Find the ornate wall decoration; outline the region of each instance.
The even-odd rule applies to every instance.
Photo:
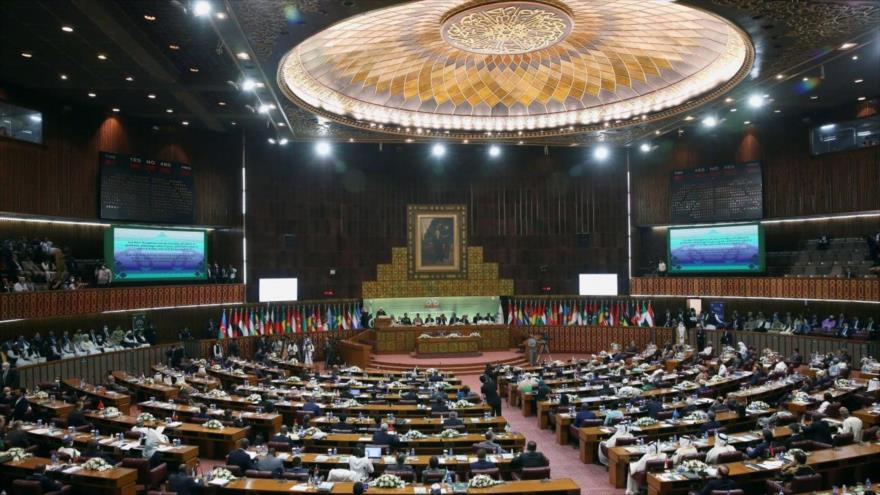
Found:
[[[466,51],[485,54],[516,54],[529,52],[554,45],[571,31],[571,18],[559,9],[546,5],[523,2],[504,2],[478,6],[458,13],[446,20],[442,28],[443,38],[451,45]]]
[[[468,271],[467,242],[467,218],[465,205],[408,205],[407,210],[407,235],[408,239],[407,256],[408,276],[412,279],[445,279],[465,277]]]

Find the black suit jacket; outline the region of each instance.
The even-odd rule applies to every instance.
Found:
[[[460,426],[464,424],[462,420],[457,418],[448,418],[443,421],[443,427],[447,428],[451,427]]]
[[[500,405],[501,401],[500,397],[497,392],[497,385],[492,381],[488,381],[481,385],[481,393],[485,395],[485,400],[487,404],[493,405]]]
[[[8,432],[6,436],[6,444],[7,448],[11,447],[26,448],[31,445],[26,432],[22,430],[13,430]]]
[[[200,487],[198,483],[191,477],[180,473],[176,473],[169,476],[168,483],[169,491],[175,492],[178,495],[192,495],[199,491]]]
[[[705,485],[699,493],[699,495],[710,495],[713,491],[718,490],[727,491],[737,489],[737,485],[734,480],[727,478],[718,478],[710,481]]]
[[[29,480],[39,482],[43,493],[47,493],[55,491],[61,490],[62,484],[50,478],[43,474],[34,474],[28,477]]]
[[[286,436],[279,434],[275,434],[277,435],[272,436],[269,441],[273,442],[286,443],[291,445],[295,442],[290,438]]]
[[[91,424],[86,418],[86,417],[82,411],[78,411],[74,410],[76,411],[71,412],[68,418],[68,426],[77,427]]]
[[[15,400],[13,404],[12,417],[13,420],[24,420],[29,408],[29,403],[25,396],[21,396]]]
[[[0,382],[2,382],[2,387],[9,387],[14,389],[19,387],[19,376],[18,371],[14,368],[10,367],[5,373],[0,373]]]
[[[243,472],[249,469],[255,469],[253,460],[244,450],[237,448],[230,453],[228,457],[227,464],[230,465],[234,465],[240,467]]]
[[[549,462],[543,454],[539,452],[524,452],[513,460],[511,465],[513,469],[531,468],[538,467],[543,467],[549,465]]]
[[[383,431],[378,431],[373,434],[373,438],[372,443],[376,445],[388,445],[391,447],[395,447],[399,444],[399,440],[397,436],[388,433]]]

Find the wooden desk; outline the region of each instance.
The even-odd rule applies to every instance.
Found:
[[[124,414],[128,414],[130,409],[131,399],[129,395],[107,390],[102,387],[97,387],[91,384],[83,384],[79,378],[69,378],[62,381],[63,386],[70,388],[79,394],[83,394],[101,400],[106,407],[115,407]]]
[[[58,479],[64,483],[72,485],[74,493],[102,495],[134,495],[137,478],[137,470],[128,468],[115,468],[103,472],[84,470],[80,470],[70,474],[47,469],[46,474],[51,477]],[[3,476],[7,489],[11,489],[11,480],[18,478],[24,478],[31,475],[38,465],[51,465],[51,459],[39,457],[31,457],[18,461],[10,461],[0,465],[0,472]]]
[[[239,415],[246,424],[263,435],[264,439],[268,439],[280,430],[283,417],[277,413],[259,413],[250,411],[244,412],[239,411]],[[173,403],[153,401],[147,401],[139,404],[140,409],[145,412],[149,412],[159,419],[168,417],[175,413],[185,420],[190,420],[200,411],[199,407]],[[224,411],[208,409],[207,414],[214,418],[221,419],[224,415]],[[205,419],[190,422],[199,423],[205,423]]]
[[[253,372],[255,375],[257,370],[262,371],[263,373],[277,377],[284,378],[288,376],[287,370],[277,367],[269,366],[252,361],[235,358],[230,358],[230,362],[237,367]]]
[[[165,400],[170,400],[177,397],[179,393],[179,388],[174,386],[169,386],[159,382],[151,383],[152,378],[146,378],[144,381],[123,371],[113,371],[112,376],[116,379],[117,383],[120,383],[129,389],[138,398],[142,398],[156,397]]]
[[[835,449],[825,449],[812,452],[807,459],[807,463],[819,472],[841,469],[851,469],[856,466],[875,465],[880,459],[880,445],[869,443],[864,444],[854,444]],[[745,462],[726,463],[729,469],[729,474],[746,493],[763,493],[765,480],[777,477],[780,468],[768,468],[760,470],[755,470],[748,467]],[[668,481],[661,478],[662,473],[648,473],[648,495],[667,495],[685,493],[689,490],[697,489],[705,484],[705,480],[678,480]]]
[[[599,442],[610,437],[616,428],[600,426],[598,427],[587,427],[579,429],[579,457],[583,463],[595,463]],[[676,423],[663,422],[650,426],[631,431],[635,437],[645,437],[646,441],[675,434],[682,435],[697,432],[704,421],[680,421]],[[775,408],[757,413],[748,413],[745,418],[738,418],[735,412],[729,411],[718,413],[715,420],[729,430],[746,429],[755,425],[759,417],[774,414]]]
[[[415,351],[418,357],[426,358],[431,357],[460,356],[477,356],[481,355],[480,349],[482,337],[461,336],[459,337],[443,337],[421,338],[417,338]]]
[[[184,423],[179,426],[168,430],[169,436],[180,438],[183,443],[198,445],[201,456],[211,459],[225,459],[226,455],[235,448],[238,441],[247,436],[249,428],[226,427],[221,430],[212,430],[196,424]]]
[[[170,376],[176,380],[180,377],[183,377],[186,383],[203,392],[217,388],[222,384],[219,380],[208,375],[189,374],[185,374],[175,369],[162,364],[154,364],[151,368],[154,372],[158,372],[165,376]]]
[[[870,408],[863,408],[853,412],[852,415],[862,420],[864,424],[864,428],[868,428],[880,423],[880,411]]]
[[[34,396],[28,396],[27,399],[31,406],[37,414],[51,418],[58,418],[66,422],[68,416],[74,409],[74,405],[60,400],[42,399],[38,399]]]
[[[321,404],[322,412],[331,411],[336,415],[344,413],[350,417],[358,416],[362,414],[371,418],[386,417],[390,413],[397,417],[425,417],[431,415],[431,408],[420,404],[415,405],[407,404],[368,404],[352,407],[342,407],[337,405]],[[285,424],[293,424],[296,418],[296,412],[300,410],[304,403],[300,401],[277,401],[275,405],[276,410],[283,415]],[[460,418],[468,417],[483,416],[492,410],[485,402],[471,407],[455,409]],[[447,417],[449,413],[444,413]]]
[[[487,488],[476,489],[472,488],[467,489],[469,494],[488,494],[503,495],[526,494],[557,495],[580,495],[580,488],[572,479],[554,479],[549,481],[535,480],[513,481]],[[227,493],[265,493],[269,494],[294,492],[294,487],[300,485],[305,487],[304,483],[292,482],[266,479],[243,478],[231,482],[224,487],[223,491]],[[415,491],[411,484],[401,489],[385,489],[370,486],[369,493],[380,495],[414,495]],[[348,495],[352,493],[353,483],[335,483],[330,493],[338,495]],[[301,490],[307,493],[317,493],[316,488],[311,487]]]
[[[452,449],[459,453],[472,452],[473,444],[481,442],[485,439],[484,435],[476,434],[467,434],[451,438],[429,437],[401,442],[401,447],[414,448],[418,454],[440,454],[445,449]],[[363,446],[372,443],[372,435],[363,434],[330,434],[320,439],[309,437],[303,439],[304,448],[306,452],[326,452],[327,448],[335,448],[344,453],[351,453],[355,445]],[[501,432],[496,435],[496,442],[507,450],[514,449],[521,451],[525,445],[525,437],[521,434],[508,434]]]
[[[463,336],[476,332],[480,333],[479,346],[479,351],[500,350],[508,350],[510,346],[510,333],[516,330],[506,325],[495,324],[497,325],[461,325],[434,327],[414,326],[399,326],[388,328],[379,328],[375,329],[377,354],[398,353],[409,353],[415,349],[420,335],[424,333],[436,332],[440,330],[449,333],[455,332]]]
[[[416,430],[428,434],[439,433],[444,429],[440,418],[396,418],[390,421],[385,418],[384,422],[394,425],[396,430],[401,433],[411,430]],[[478,417],[464,418],[463,421],[467,432],[474,433],[485,433],[490,427],[495,431],[503,431],[507,423],[504,417],[497,416],[489,419]],[[349,417],[346,422],[358,426],[358,431],[371,431],[377,427],[374,419],[369,417],[361,418]],[[330,418],[327,415],[310,419],[309,425],[325,430],[338,422],[338,417]]]
[[[249,383],[253,384],[257,383],[258,379],[256,375],[247,373],[243,374],[238,374],[225,370],[218,370],[209,368],[205,371],[211,375],[219,379],[223,386],[231,388],[238,384],[245,383]]]

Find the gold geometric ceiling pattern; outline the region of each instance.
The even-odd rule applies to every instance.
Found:
[[[582,0],[496,1],[421,0],[365,13],[340,22],[303,41],[284,56],[278,68],[278,84],[291,100],[309,110],[348,125],[396,133],[449,132],[481,138],[493,133],[541,136],[589,130],[613,120],[645,119],[695,99],[718,97],[747,75],[753,61],[753,47],[747,35],[725,19],[696,8],[664,0]]]

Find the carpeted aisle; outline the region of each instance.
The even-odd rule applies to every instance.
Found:
[[[523,416],[521,409],[515,408],[510,408],[506,402],[502,400],[502,414],[514,430],[524,434],[527,441],[532,440],[537,442],[539,450],[550,460],[552,478],[571,478],[580,486],[582,495],[623,495],[626,490],[613,488],[608,481],[608,474],[604,467],[597,465],[587,465],[580,462],[577,450],[569,446],[558,445],[555,440],[555,434],[550,430],[540,430],[537,425],[537,418],[533,416],[527,418]],[[463,383],[468,385],[475,391],[479,390],[480,383],[478,375],[459,375]],[[568,355],[557,359],[568,359]]]

